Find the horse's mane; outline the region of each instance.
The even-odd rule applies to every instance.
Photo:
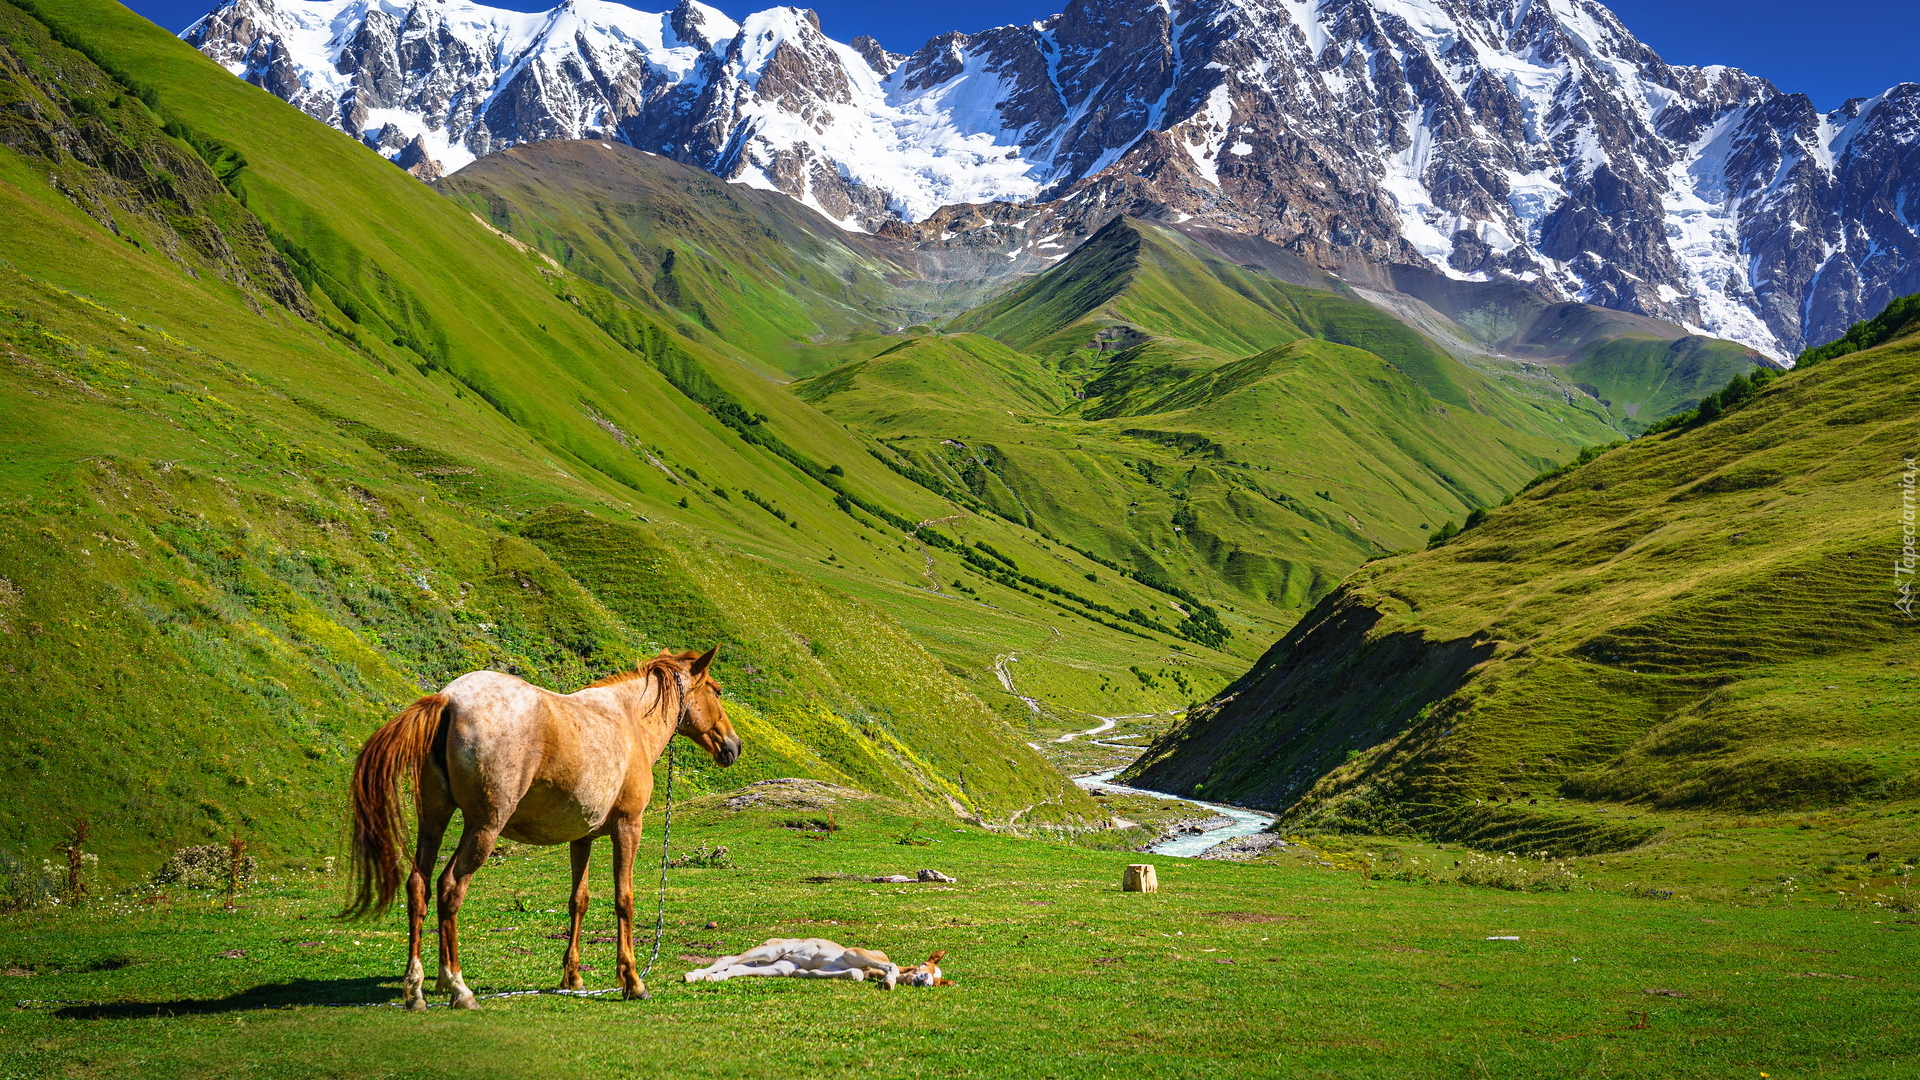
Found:
[[[698,658],[699,654],[691,651],[674,654],[667,653],[663,650],[662,654],[642,662],[633,670],[617,672],[590,683],[586,688],[596,688],[616,685],[664,673],[676,664],[684,664]]]

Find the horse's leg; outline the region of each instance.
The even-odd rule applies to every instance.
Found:
[[[452,858],[439,880],[438,909],[441,945],[441,986],[452,992],[452,1008],[478,1009],[474,995],[464,981],[459,960],[456,923],[458,914],[473,875],[485,862],[493,847],[501,826],[493,823],[478,823],[469,816],[463,827],[463,833]]]
[[[583,919],[589,904],[588,884],[592,839],[588,837],[571,842],[572,892],[570,898],[570,925],[568,943],[563,959],[563,975],[561,988],[571,990],[585,989],[579,969],[580,954],[579,947]]]
[[[790,973],[793,977],[806,978],[839,979],[853,981],[861,981],[865,978],[867,973],[865,969],[857,968],[835,969],[799,969]]]
[[[618,973],[624,999],[651,998],[639,976],[634,956],[632,923],[634,904],[632,875],[640,834],[640,824],[636,817],[623,817],[611,832],[615,881],[615,901],[618,929]]]
[[[407,881],[409,937],[409,961],[404,980],[405,1007],[411,1010],[425,1010],[426,1004],[423,988],[424,969],[421,957],[421,946],[428,899],[428,881],[436,862],[444,833],[450,821],[453,808],[441,782],[437,791],[432,788],[434,782],[423,776],[423,783],[428,789],[422,793],[417,841],[413,867]]]

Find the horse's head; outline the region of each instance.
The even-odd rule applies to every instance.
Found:
[[[741,741],[727,716],[720,697],[721,687],[711,676],[710,667],[717,653],[717,646],[698,656],[688,652],[674,659],[685,664],[683,686],[684,698],[676,734],[687,736],[708,752],[716,763],[724,767],[734,765],[741,753]]]

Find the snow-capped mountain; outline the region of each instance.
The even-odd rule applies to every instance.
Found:
[[[839,44],[804,9],[774,8],[736,20],[692,0],[659,14],[596,0],[571,0],[545,13],[520,14],[453,0],[230,0],[182,35],[216,61],[428,177],[518,142],[552,138],[608,138],[699,165],[734,181],[785,192],[852,229],[899,228],[947,241],[959,221],[1045,221],[1048,230],[1083,235],[1122,207],[1259,235],[1329,266],[1412,262],[1466,280],[1509,276],[1543,293],[1672,320],[1785,357],[1920,287],[1920,88],[1910,83],[1828,113],[1734,68],[1669,66],[1593,0],[1073,0],[1062,14],[1030,25],[938,36],[909,57],[887,52],[869,37]],[[1065,254],[1058,237],[1030,237],[1029,257]],[[1046,209],[959,208],[997,201]]]

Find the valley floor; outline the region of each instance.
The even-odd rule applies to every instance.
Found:
[[[649,1002],[528,997],[493,1000],[478,1014],[306,1006],[345,1001],[397,1002],[406,939],[398,914],[369,925],[332,922],[345,888],[338,878],[283,866],[226,912],[218,898],[185,890],[147,904],[127,897],[0,918],[0,964],[7,998],[25,1001],[0,1013],[0,1076],[365,1077],[764,1077],[845,1075],[1279,1077],[1892,1077],[1911,1067],[1914,915],[1809,890],[1733,903],[1626,896],[1619,884],[1582,878],[1567,892],[1540,893],[1371,879],[1337,856],[1254,865],[1130,855],[914,820],[886,801],[850,793],[829,812],[841,829],[823,841],[783,823],[820,813],[771,800],[733,811],[716,795],[685,805],[673,831],[677,851],[724,844],[738,868],[670,871],[664,946]],[[568,866],[564,850],[516,847],[479,874],[463,919],[467,977],[478,988],[551,986],[556,982]],[[771,936],[818,936],[881,948],[909,963],[944,948],[955,987],[885,993],[872,985],[767,979],[687,986],[681,972]],[[613,985],[612,917],[602,876],[588,928],[589,986]],[[1120,893],[1122,867],[1140,858],[1159,864],[1159,895]],[[928,867],[956,876],[956,885],[879,885],[864,879]],[[640,907],[652,911],[652,880],[643,862]]]

